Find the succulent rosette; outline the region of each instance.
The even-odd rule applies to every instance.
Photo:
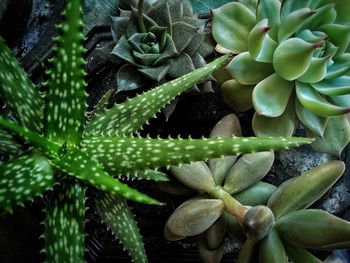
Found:
[[[161,83],[167,80],[176,78],[192,71],[206,64],[204,58],[214,51],[214,42],[212,38],[210,29],[207,26],[207,20],[198,18],[193,12],[191,4],[189,0],[163,0],[154,2],[150,1],[143,4],[143,1],[122,1],[122,8],[129,8],[130,10],[122,9],[119,16],[111,18],[112,24],[112,33],[115,44],[111,53],[123,64],[117,73],[116,79],[118,90],[131,90],[136,89],[146,84],[150,85],[150,80],[156,84]]]
[[[288,0],[283,1],[275,0],[265,0],[257,1],[242,0],[237,2],[229,3],[213,11],[213,37],[218,42],[217,51],[222,52],[232,52],[237,54],[225,70],[231,77],[224,77],[225,82],[221,86],[226,101],[235,111],[243,111],[253,107],[256,113],[253,119],[253,127],[256,135],[290,135],[294,132],[297,120],[301,121],[311,134],[319,137],[314,145],[316,149],[338,155],[350,139],[350,131],[349,122],[345,116],[350,110],[350,49],[349,45],[350,35],[350,4],[345,0],[314,0],[310,1]],[[337,141],[333,140],[336,135]]]

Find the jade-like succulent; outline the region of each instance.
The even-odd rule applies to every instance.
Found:
[[[175,178],[193,191],[200,194],[185,202],[174,211],[167,221],[164,232],[165,237],[170,240],[178,240],[186,237],[199,235],[197,243],[202,260],[207,263],[220,262],[223,252],[227,224],[231,233],[231,225],[236,223],[234,216],[242,218],[249,208],[236,205],[243,201],[245,205],[253,206],[258,205],[264,205],[276,187],[267,183],[260,182],[270,169],[274,159],[274,153],[270,151],[243,155],[239,159],[233,156],[215,159],[211,159],[206,163],[202,161],[170,168],[170,172]],[[225,137],[235,135],[241,136],[241,130],[239,122],[235,115],[231,114],[224,117],[214,128],[210,137]],[[173,192],[169,185],[171,182],[160,183],[161,188]],[[181,194],[181,186],[172,186],[178,189]]]
[[[89,186],[95,188],[98,194],[92,197],[91,203],[101,218],[120,240],[136,262],[147,262],[143,244],[135,222],[126,204],[126,199],[148,204],[159,204],[159,202],[130,188],[114,177],[140,178],[162,180],[166,179],[162,173],[153,170],[160,167],[245,152],[291,147],[310,142],[310,139],[296,138],[281,140],[281,138],[249,139],[245,141],[239,138],[190,140],[142,138],[134,134],[163,107],[176,96],[206,77],[228,61],[228,57],[224,56],[200,69],[111,108],[103,111],[99,108],[87,118],[85,84],[83,34],[82,36],[82,0],[68,0],[63,14],[64,22],[58,26],[62,34],[56,38],[55,56],[51,60],[52,68],[47,71],[48,81],[43,84],[44,94],[33,84],[19,64],[1,37],[0,40],[0,94],[7,107],[11,109],[13,117],[0,116],[0,140],[1,152],[8,160],[0,164],[0,210],[10,212],[18,205],[23,205],[27,201],[32,201],[37,197],[44,197],[46,201],[46,214],[44,235],[46,262],[84,262],[85,188]],[[52,190],[55,185],[56,191],[51,194],[46,194],[46,190]]]
[[[210,29],[207,26],[207,20],[198,18],[193,12],[191,4],[189,0],[165,0],[155,1],[151,4],[143,5],[143,0],[139,1],[122,1],[122,7],[128,7],[126,2],[130,2],[131,11],[121,10],[120,16],[111,18],[112,26],[112,33],[115,44],[111,54],[120,60],[121,66],[117,73],[116,78],[117,86],[118,90],[129,90],[136,89],[146,84],[151,85],[158,84],[181,76],[194,70],[206,64],[204,58],[213,52],[214,48],[214,42],[212,38]]]
[[[247,237],[237,260],[238,263],[289,263],[288,258],[295,263],[303,263],[307,262],[318,263],[323,262],[306,250],[308,249],[317,250],[333,250],[346,248],[350,248],[350,222],[339,218],[324,211],[316,209],[306,209],[327,192],[328,189],[340,178],[344,171],[345,167],[344,163],[340,161],[332,161],[314,168],[302,175],[288,180],[279,186],[269,199],[266,206],[256,206],[247,211],[242,224]]]
[[[305,1],[293,0],[240,0],[213,10],[213,21],[212,25],[213,35],[218,44],[217,48],[218,52],[233,52],[237,55],[226,68],[228,76],[223,77],[225,81],[221,87],[226,101],[235,111],[243,111],[253,107],[256,113],[253,119],[253,127],[256,135],[291,135],[298,120],[302,122],[310,132],[311,136],[318,136],[317,141],[314,145],[317,150],[339,155],[350,139],[350,124],[344,115],[350,111],[350,19],[348,15],[350,6],[347,0],[309,0]]]

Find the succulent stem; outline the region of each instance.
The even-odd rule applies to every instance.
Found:
[[[245,215],[249,209],[245,206],[244,206],[219,186],[216,186],[212,192],[209,194],[214,198],[216,198],[221,200],[224,202],[227,213],[228,212],[238,219],[241,222],[243,222]]]
[[[138,21],[140,29],[140,30],[142,33],[146,33],[147,31],[145,27],[143,16],[143,8],[144,0],[139,0],[138,5]]]

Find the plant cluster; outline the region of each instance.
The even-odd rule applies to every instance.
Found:
[[[255,262],[270,263],[288,263],[288,257],[295,263],[313,262],[317,263],[323,262],[305,249],[309,248],[315,250],[330,250],[346,248],[350,246],[350,222],[339,218],[321,210],[313,209],[306,209],[322,196],[343,174],[345,167],[344,163],[340,161],[332,161],[314,168],[299,176],[291,178],[278,187],[260,181],[268,172],[272,165],[274,158],[273,152],[260,152],[241,156],[237,161],[235,157],[227,157],[220,159],[211,159],[207,162],[198,162],[170,168],[171,174],[181,183],[193,190],[197,195],[180,205],[171,215],[165,225],[164,234],[168,240],[180,240],[189,236],[198,236],[197,245],[203,262],[211,263],[220,262],[223,252],[223,248],[226,232],[243,245],[236,262],[241,263],[251,263]],[[211,136],[223,136],[238,135],[235,125],[239,124],[233,115],[228,115],[216,125]],[[173,190],[168,184],[167,189]],[[178,186],[172,186],[178,189],[182,188]],[[178,193],[187,193],[179,190]]]
[[[256,112],[252,122],[255,134],[259,136],[264,135],[270,135],[289,136],[293,134],[298,120],[308,129],[308,136],[318,137],[314,145],[317,150],[339,155],[350,139],[350,124],[345,115],[350,111],[350,81],[349,74],[350,70],[349,57],[350,28],[349,7],[347,0],[322,0],[308,1],[288,0],[284,1],[276,0],[249,1],[240,0],[225,5],[213,11],[213,37],[218,42],[217,50],[224,53],[231,52],[237,54],[225,69],[229,76],[224,77],[224,82],[221,87],[226,101],[235,111],[243,111],[254,107]]]
[[[61,34],[55,38],[55,56],[50,60],[52,67],[46,71],[48,79],[43,85],[44,94],[34,85],[13,55],[4,40],[0,38],[0,85],[1,97],[11,111],[13,117],[1,116],[0,121],[0,139],[1,153],[7,155],[7,161],[0,164],[0,210],[11,213],[14,208],[38,197],[44,198],[46,203],[44,224],[45,230],[42,236],[45,241],[43,251],[48,262],[84,262],[84,231],[86,204],[86,188],[91,187],[97,191],[96,195],[90,197],[93,208],[112,231],[121,241],[135,262],[147,262],[143,244],[134,219],[126,203],[126,199],[147,204],[160,204],[156,200],[135,190],[120,182],[116,177],[159,180],[167,180],[167,176],[155,170],[159,167],[188,163],[205,159],[248,152],[280,150],[312,142],[310,138],[240,138],[236,137],[204,139],[161,139],[143,138],[134,134],[163,107],[177,95],[209,76],[212,72],[226,64],[230,58],[226,55],[201,68],[106,110],[98,109],[87,118],[85,83],[83,36],[82,32],[82,0],[68,0],[63,14],[64,22],[58,26]]]

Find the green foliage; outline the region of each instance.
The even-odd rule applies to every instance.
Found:
[[[312,142],[304,138],[278,139],[274,138],[250,139],[239,139],[235,138],[219,139],[186,140],[178,139],[159,140],[132,136],[164,106],[182,92],[206,78],[214,71],[227,63],[229,56],[224,56],[197,70],[125,102],[114,106],[107,111],[104,107],[111,93],[107,93],[91,114],[86,113],[86,98],[83,67],[85,63],[83,55],[82,15],[81,0],[69,0],[63,13],[64,22],[58,26],[62,34],[56,38],[55,55],[51,62],[53,67],[47,71],[48,80],[44,85],[46,91],[43,97],[21,67],[3,40],[0,37],[0,87],[1,95],[12,111],[13,119],[0,118],[1,135],[0,139],[1,153],[14,156],[0,166],[0,210],[10,211],[17,205],[21,205],[28,200],[33,200],[36,196],[49,197],[47,201],[44,238],[45,244],[44,251],[49,262],[83,262],[85,211],[85,187],[90,186],[96,188],[99,194],[90,198],[102,219],[124,244],[135,262],[148,262],[134,219],[125,203],[125,198],[147,204],[159,204],[159,202],[133,189],[118,181],[115,176],[124,176],[165,181],[167,177],[163,174],[152,169],[163,166],[173,165],[243,152],[253,152],[259,150],[282,149]],[[44,192],[51,189],[59,183],[51,195]],[[130,227],[128,232],[120,227],[125,225]],[[116,202],[116,207],[112,207],[111,202]],[[191,147],[191,154],[186,153]]]
[[[229,3],[213,11],[213,37],[218,42],[217,51],[226,53],[230,51],[237,54],[225,69],[234,80],[223,79],[222,89],[225,100],[235,111],[243,111],[253,107],[256,113],[253,119],[254,133],[259,136],[273,135],[286,136],[292,135],[298,120],[302,122],[312,136],[319,136],[314,149],[339,156],[350,140],[350,124],[346,119],[337,117],[346,115],[350,110],[349,98],[350,90],[350,77],[349,49],[350,35],[349,18],[344,15],[348,10],[347,0],[333,1],[265,0],[261,1],[240,1]],[[339,141],[335,144],[328,134],[336,134],[339,130],[343,131],[338,136]]]
[[[115,45],[111,52],[124,64],[119,70],[116,76],[117,86],[118,90],[130,90],[139,88],[151,80],[155,84],[163,83],[167,80],[176,78],[192,71],[206,64],[204,58],[213,52],[214,48],[214,44],[210,30],[206,25],[207,20],[199,19],[194,14],[189,0],[170,0],[168,1],[155,1],[151,4],[145,4],[143,7],[143,1],[124,1],[122,7],[130,9],[132,5],[131,11],[122,10],[119,16],[111,18],[112,26],[112,34],[114,39]]]

